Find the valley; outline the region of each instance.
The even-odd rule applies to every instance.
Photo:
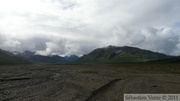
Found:
[[[167,93],[175,93],[180,94],[180,69],[179,71],[180,64],[145,64],[140,63],[136,64],[116,64],[86,65],[40,65],[36,64],[24,65],[0,65],[0,100],[3,101],[96,101],[123,101],[123,94],[134,93],[154,93],[154,94],[158,93],[162,94]]]

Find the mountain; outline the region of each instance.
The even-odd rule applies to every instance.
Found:
[[[35,52],[26,51],[22,53],[19,54],[27,58],[28,57],[34,56],[35,54]]]
[[[66,60],[62,57],[56,55],[50,56],[43,56],[39,55],[35,55],[33,56],[27,57],[27,61],[28,60],[33,63],[42,64],[63,64],[68,63],[67,60]]]
[[[18,55],[14,55],[13,53],[0,49],[0,64],[3,65],[17,64],[30,64],[30,62],[24,58]]]
[[[74,55],[69,55],[71,56],[67,56],[63,57],[68,61],[71,62],[77,60],[78,58],[78,56]]]
[[[45,56],[35,54],[35,52],[26,51],[22,53],[21,52],[21,56],[22,56],[28,60],[29,61],[36,64],[63,64],[68,63],[68,59],[67,61],[66,59],[62,57],[57,55]]]
[[[106,63],[119,63],[136,62],[143,62],[155,60],[162,59],[164,59],[172,57],[173,56],[170,56],[163,54],[146,50],[141,49],[133,47],[126,46],[122,47],[110,46],[102,48],[100,48],[96,49],[90,53],[86,55],[85,55],[78,59],[75,63]]]

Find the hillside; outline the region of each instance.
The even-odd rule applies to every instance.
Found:
[[[138,48],[125,46],[124,47],[108,46],[109,47],[95,49],[95,50],[88,54],[83,56],[76,61],[76,63],[120,63],[137,62],[143,62],[155,60],[162,59],[170,58],[172,56],[167,56],[167,55],[155,52],[152,52],[147,50],[143,50]]]
[[[0,65],[4,65],[17,64],[29,64],[30,62],[26,60],[27,59],[20,57],[22,56],[15,55],[10,52],[3,50],[0,49]]]
[[[167,58],[169,59],[163,59],[152,61],[148,62],[151,63],[180,63],[180,56],[176,56],[178,57]]]

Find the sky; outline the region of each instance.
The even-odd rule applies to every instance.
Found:
[[[62,56],[69,55],[76,55],[80,56],[88,53],[97,48],[101,47],[105,47],[110,45],[119,46],[131,46],[171,55],[180,55],[180,0],[0,0],[0,48],[6,50],[23,52],[27,50],[34,52],[41,55],[58,55]]]

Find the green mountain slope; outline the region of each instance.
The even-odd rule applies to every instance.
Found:
[[[3,50],[0,49],[0,65],[5,65],[18,64],[29,64],[30,62],[20,56],[17,56],[13,54],[10,52]]]
[[[176,56],[178,57],[167,58],[169,59],[163,59],[152,61],[148,62],[151,63],[180,63],[180,56]]]
[[[25,58],[33,63],[38,64],[64,64],[68,62],[68,61],[63,58],[59,56],[47,56],[35,55],[33,56]]]
[[[172,56],[168,56],[160,53],[152,52],[147,50],[143,50],[138,48],[125,46],[123,47],[109,46],[105,48],[100,48],[95,50],[88,54],[83,56],[76,61],[76,63],[119,63],[136,62],[143,62],[155,60],[169,58]]]

